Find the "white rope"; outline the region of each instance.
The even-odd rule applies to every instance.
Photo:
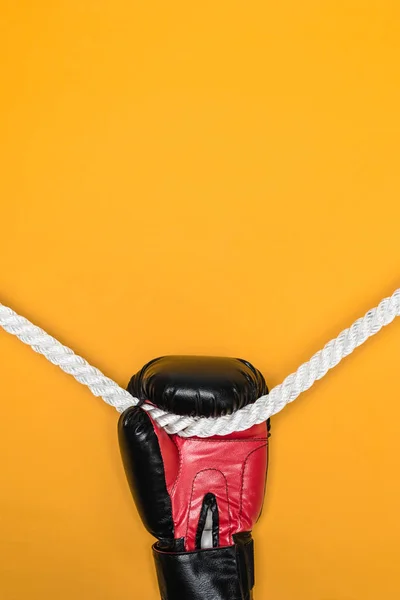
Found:
[[[107,403],[121,412],[128,407],[138,403],[138,399],[133,399],[131,395],[114,381],[107,377],[98,369],[92,366],[84,359],[76,354],[69,348],[61,343],[25,318],[15,313],[12,309],[0,304],[0,325],[9,333],[15,336],[28,345],[36,352],[41,354],[53,364],[59,366],[62,370],[71,375],[79,382],[87,386],[95,396],[100,397]]]
[[[253,403],[232,414],[217,418],[189,417],[171,414],[147,404],[143,406],[162,427],[170,434],[176,433],[184,437],[209,437],[215,435],[223,435],[247,429],[253,425],[264,421],[281,410],[320,379],[331,369],[384,326],[392,322],[396,316],[400,316],[400,288],[390,297],[385,299],[375,308],[368,311],[364,317],[357,320],[350,328],[343,331],[334,339],[329,342],[307,362],[302,365],[279,385]],[[10,308],[0,303],[0,326],[36,351],[89,388],[94,395],[101,398],[120,412],[131,406],[137,405],[139,401],[100,371],[40,328],[16,313]]]

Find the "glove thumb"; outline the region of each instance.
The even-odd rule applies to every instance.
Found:
[[[164,430],[155,424],[144,410],[138,407],[130,407],[121,415],[118,425],[118,433],[120,449],[125,470],[129,485],[139,513],[144,524],[148,531],[161,542],[166,544],[173,543],[174,533],[174,526],[172,512],[172,506],[169,492],[177,476],[179,461],[178,451],[173,441]]]

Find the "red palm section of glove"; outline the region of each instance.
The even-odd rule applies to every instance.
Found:
[[[185,550],[189,551],[199,549],[208,511],[212,513],[212,547],[233,545],[233,534],[251,531],[261,512],[263,502],[267,464],[267,433],[265,423],[253,427],[247,431],[225,436],[215,436],[211,438],[184,438],[176,435],[168,436],[163,429],[154,426],[164,464],[167,491],[171,499],[172,516],[175,539],[183,539]]]

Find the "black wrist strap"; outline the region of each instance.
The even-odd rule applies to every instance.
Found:
[[[233,546],[178,553],[166,552],[157,548],[157,543],[153,547],[153,554],[155,562],[159,586],[162,600],[252,600],[252,589],[254,585],[254,549],[252,537],[248,536],[245,541],[238,541]]]

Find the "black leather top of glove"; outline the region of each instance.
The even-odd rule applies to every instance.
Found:
[[[216,417],[231,413],[249,404],[254,402],[268,391],[263,375],[247,361],[235,358],[223,358],[196,356],[165,356],[153,360],[148,363],[136,374],[132,377],[128,387],[129,393],[143,401],[148,400],[160,408],[175,414],[195,416]]]

